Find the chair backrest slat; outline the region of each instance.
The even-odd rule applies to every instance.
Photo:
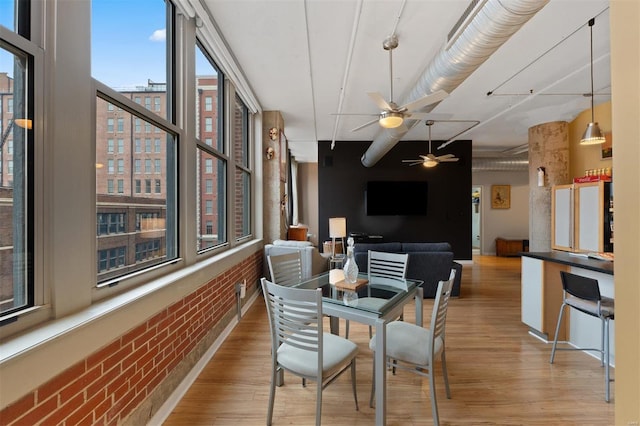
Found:
[[[398,253],[380,252],[369,250],[368,253],[368,273],[369,277],[376,276],[386,278],[397,278],[404,279],[406,275],[408,260],[408,254],[404,253]]]
[[[280,345],[284,344],[301,349],[319,353],[320,359],[322,350],[322,295],[321,290],[300,289],[277,285],[262,277],[261,282],[270,324],[273,350],[277,350]]]
[[[300,283],[302,280],[302,261],[300,251],[293,252],[279,255],[271,255],[267,257],[268,264],[272,282],[278,285],[285,286],[291,286]]]
[[[452,269],[448,280],[439,282],[434,303],[434,307],[432,313],[431,323],[430,327],[432,335],[431,343],[433,346],[433,341],[439,337],[444,338],[447,312],[449,300],[451,294],[456,271]]]

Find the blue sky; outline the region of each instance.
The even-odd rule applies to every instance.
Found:
[[[164,0],[92,0],[92,76],[113,88],[131,88],[137,86],[146,86],[148,78],[155,82],[166,83],[166,71],[164,63],[166,47],[165,40],[162,36],[166,26],[165,9]]]
[[[146,86],[149,79],[155,82],[166,83],[165,59],[166,51],[165,29],[166,31],[166,10],[164,0],[92,0],[91,26],[92,50],[92,76],[109,86],[115,88],[133,88],[137,86]],[[0,24],[13,30],[14,0],[0,0]],[[214,71],[203,63],[203,57],[197,55],[197,71],[200,75],[204,74],[211,75]],[[9,65],[5,60],[11,57],[0,52],[0,66]]]

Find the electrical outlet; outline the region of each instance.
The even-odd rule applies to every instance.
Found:
[[[246,280],[245,278],[241,284],[240,282],[240,298],[243,299],[245,298],[246,294]]]

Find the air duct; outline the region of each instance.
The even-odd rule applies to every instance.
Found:
[[[520,156],[518,157],[477,157],[472,159],[472,166],[471,168],[472,172],[502,171],[507,172],[517,171],[524,172],[528,172],[529,168],[528,167],[529,162],[527,156]]]
[[[416,100],[428,94],[441,90],[451,93],[534,15],[547,4],[549,0],[487,0],[475,14],[471,20],[449,48],[445,45],[427,67],[408,96],[397,104],[403,105]],[[400,129],[384,129],[378,134],[360,160],[365,167],[373,167],[419,120],[408,118]],[[430,112],[438,104],[432,104],[422,111]]]

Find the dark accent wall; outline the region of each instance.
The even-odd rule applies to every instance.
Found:
[[[397,143],[375,166],[368,168],[363,166],[360,159],[372,142],[366,141],[336,142],[335,150],[330,150],[330,141],[319,141],[318,150],[319,241],[328,241],[328,218],[333,217],[347,217],[347,232],[358,232],[383,236],[384,241],[421,242],[450,242],[457,260],[471,259],[471,141],[457,141],[440,150],[435,150],[440,142],[432,142],[434,154],[439,155],[450,153],[461,159],[457,162],[442,163],[433,168],[426,168],[420,165],[412,166],[402,163],[402,159],[413,159],[428,152],[427,141],[404,141]],[[365,210],[365,191],[367,182],[372,180],[409,181],[424,180],[428,182],[428,201],[427,214],[419,216],[367,216]],[[409,198],[413,194],[404,194]]]

